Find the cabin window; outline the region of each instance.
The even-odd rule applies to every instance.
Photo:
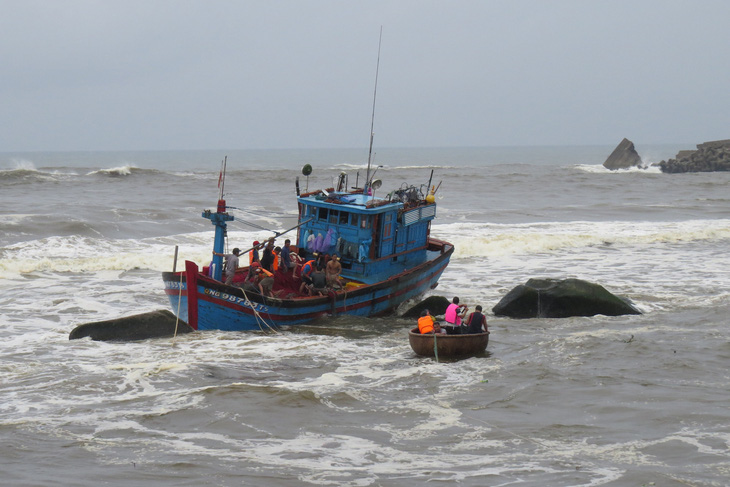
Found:
[[[350,225],[357,227],[359,223],[359,214],[353,213],[351,214]]]
[[[328,209],[326,208],[319,208],[319,212],[318,219],[323,221],[327,221],[328,215]]]
[[[342,225],[346,225],[348,222],[350,213],[343,211],[340,212],[339,224]]]
[[[339,217],[339,211],[337,210],[330,210],[329,215],[329,223],[332,224],[337,224]]]
[[[362,229],[366,229],[370,228],[370,218],[364,215],[363,216],[361,220],[360,225],[360,226]]]

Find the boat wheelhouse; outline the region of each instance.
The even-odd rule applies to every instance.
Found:
[[[304,250],[305,258],[311,258],[314,252],[340,256],[343,277],[354,279],[369,284],[385,280],[389,277],[419,266],[428,260],[430,225],[436,214],[436,205],[419,196],[417,188],[392,192],[390,198],[380,199],[361,193],[336,193],[327,190],[301,195],[298,199],[301,226],[298,233],[297,247]]]

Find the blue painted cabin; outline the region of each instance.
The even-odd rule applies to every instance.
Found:
[[[411,197],[405,192],[393,192],[390,199],[379,199],[359,193],[318,192],[302,195],[298,198],[300,223],[305,222],[298,231],[297,245],[306,260],[312,259],[315,252],[338,255],[341,260],[343,277],[371,284],[382,280],[423,263],[427,260],[428,238],[430,230],[430,223],[435,217],[436,205],[418,197]]]

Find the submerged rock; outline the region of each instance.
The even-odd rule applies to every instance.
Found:
[[[612,170],[629,168],[642,165],[642,161],[639,155],[636,151],[633,142],[625,138],[618,144],[618,145],[603,164],[604,167]]]
[[[516,318],[561,318],[575,316],[593,316],[599,314],[609,316],[615,316],[631,314],[642,314],[634,306],[622,299],[612,294],[600,285],[577,279],[530,279],[524,284],[516,287],[501,299],[499,303],[492,310],[495,315]]]
[[[443,315],[451,302],[450,300],[442,296],[430,296],[409,309],[401,316],[405,318],[419,318],[423,309],[428,309],[432,316],[436,316]]]
[[[177,334],[189,333],[195,330],[186,323],[177,319],[173,313],[167,310],[158,310],[150,312],[116,319],[88,323],[77,326],[69,335],[70,340],[89,337],[93,340],[104,341],[132,341],[153,338],[171,337]]]

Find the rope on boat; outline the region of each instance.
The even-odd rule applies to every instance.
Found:
[[[437,363],[439,362],[437,348],[437,334],[434,329],[433,335],[434,351],[434,353],[435,359]]]
[[[244,224],[263,231],[272,231],[262,226],[239,218],[237,221]]]
[[[243,295],[245,300],[245,304],[251,308],[256,318],[258,324],[261,331],[265,331],[262,325],[262,323],[271,331],[275,333],[279,333],[275,328],[268,324],[264,318],[260,315],[253,304],[249,299],[246,292],[243,287],[239,287]]]

